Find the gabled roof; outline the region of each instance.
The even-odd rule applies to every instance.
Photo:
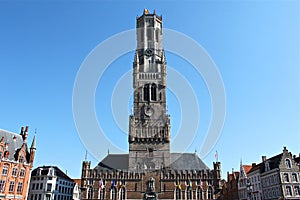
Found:
[[[23,144],[23,139],[21,135],[15,133],[0,129],[0,140],[3,136],[4,142],[5,143],[9,144],[8,145],[6,150],[3,151],[8,151],[9,153],[8,159],[11,160],[15,160],[14,156],[16,152],[17,149],[21,148],[21,147]]]
[[[201,159],[194,153],[171,153],[171,169],[178,170],[196,170],[209,169]],[[109,170],[128,170],[129,162],[129,155],[127,154],[109,154],[94,168],[98,170],[104,169]]]
[[[176,169],[183,170],[196,170],[209,169],[207,165],[198,157],[196,153],[171,153],[171,169],[178,170]]]
[[[258,163],[260,164],[257,164],[253,166],[252,167],[248,173],[250,173],[260,169],[262,165],[262,163]]]
[[[35,168],[32,172],[31,177],[35,176],[39,176],[37,172],[39,171],[37,170],[41,170],[41,175],[44,176],[48,175],[49,171],[49,169],[53,168],[54,170],[54,175],[60,178],[62,178],[66,180],[73,181],[73,179],[72,179],[60,169],[56,166],[42,166]]]
[[[247,175],[248,174],[252,168],[252,165],[243,165],[244,171]]]
[[[268,162],[269,164],[270,170],[277,168],[278,168],[282,158],[283,154],[284,153],[280,153],[280,154],[274,156],[268,159],[264,162],[261,163],[261,168],[260,166],[261,172],[261,173],[265,172],[265,168],[263,163]]]
[[[104,169],[105,169],[114,170],[112,169],[119,170],[128,170],[129,162],[129,154],[109,154],[94,168],[99,170]]]

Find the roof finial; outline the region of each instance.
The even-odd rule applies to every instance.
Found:
[[[147,10],[145,7],[144,12],[144,14],[147,14],[145,15],[149,14],[148,8]]]
[[[32,141],[31,148],[29,149],[34,149],[35,151],[36,147],[36,130],[38,129],[35,129],[35,133]]]
[[[87,160],[87,151],[86,149],[85,160],[86,162]]]

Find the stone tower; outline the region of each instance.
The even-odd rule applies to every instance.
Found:
[[[133,68],[134,109],[133,115],[130,115],[129,122],[129,170],[132,171],[146,170],[147,171],[169,166],[170,164],[170,117],[167,113],[166,104],[166,64],[164,51],[162,47],[162,17],[156,15],[155,10],[152,15],[145,8],[143,15],[136,19],[137,32],[137,46],[134,59]]]

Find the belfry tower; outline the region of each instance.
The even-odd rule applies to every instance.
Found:
[[[129,124],[129,171],[137,171],[144,170],[149,171],[169,166],[170,164],[170,117],[167,113],[166,104],[166,64],[164,51],[162,47],[162,17],[156,15],[155,10],[152,15],[145,8],[143,15],[137,18],[136,21],[137,46],[134,59],[133,68],[134,109],[133,115],[130,115]]]

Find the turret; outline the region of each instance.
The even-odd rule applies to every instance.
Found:
[[[35,133],[30,149],[30,157],[29,161],[31,168],[32,168],[35,156],[36,146],[36,135]]]

